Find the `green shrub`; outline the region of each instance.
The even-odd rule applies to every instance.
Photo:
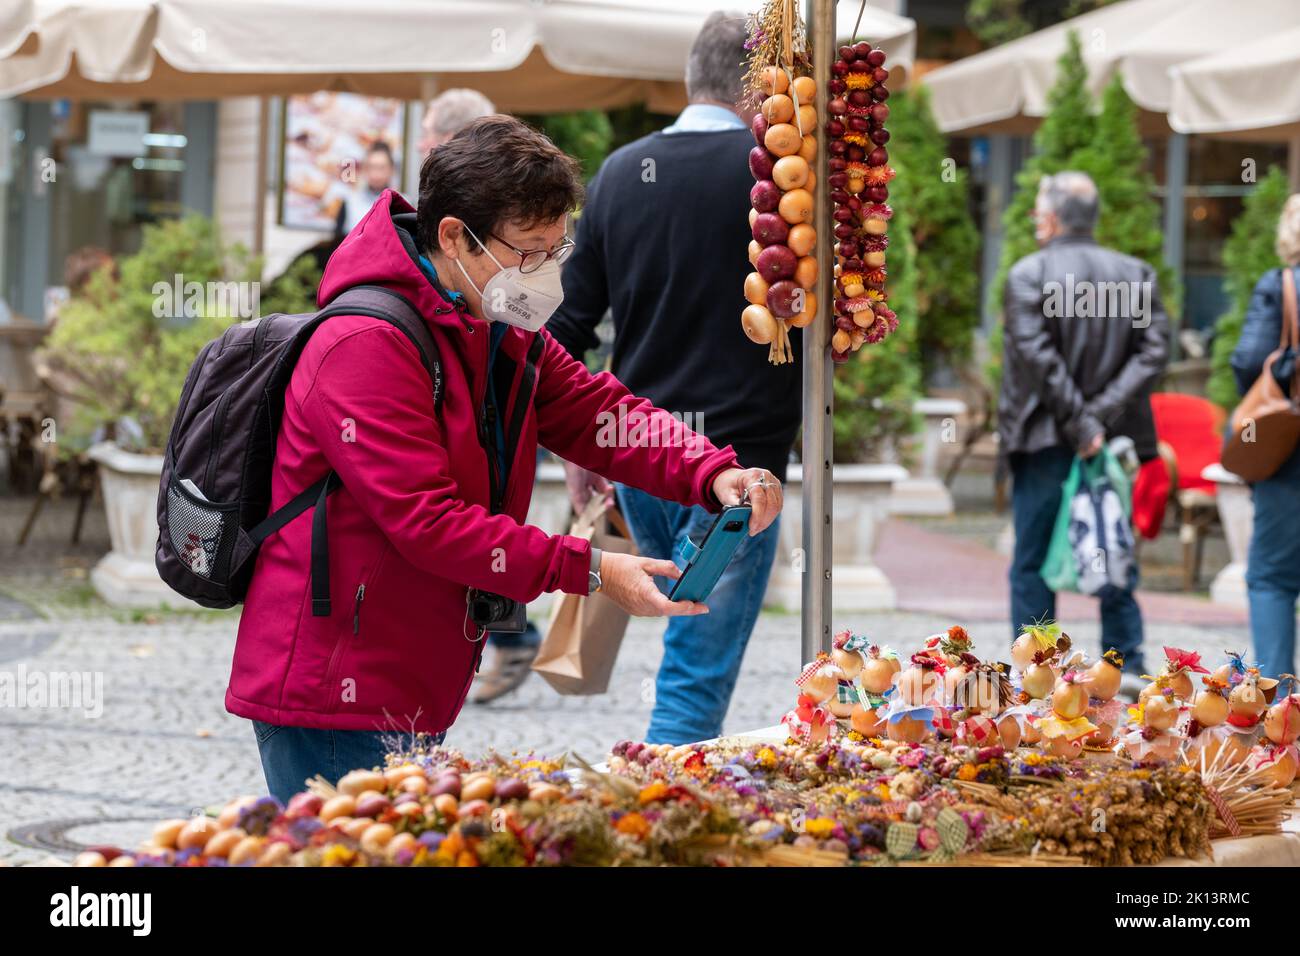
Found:
[[[1015,191],[1003,217],[1003,233],[998,272],[989,291],[991,309],[1000,313],[1007,274],[1014,263],[1038,249],[1032,216],[1041,177],[1069,169],[1076,154],[1094,140],[1097,122],[1086,85],[1087,73],[1083,60],[1078,35],[1072,31],[1068,35],[1067,49],[1058,61],[1057,78],[1048,95],[1049,110],[1033,136],[1033,152],[1017,174]]]
[[[58,387],[76,403],[77,411],[71,422],[59,422],[60,440],[72,447],[85,446],[94,430],[128,421],[134,426],[110,431],[123,446],[137,452],[159,452],[165,444],[185,377],[202,346],[243,316],[210,309],[206,294],[190,298],[184,287],[190,283],[256,283],[262,263],[241,246],[223,247],[211,221],[198,215],[146,227],[140,251],[118,260],[118,279],[107,269],[92,277],[84,293],[65,304],[41,354]],[[313,310],[315,268],[308,263],[300,263],[260,301],[260,312]],[[182,300],[174,303],[167,289],[181,282]]]
[[[578,160],[582,168],[584,181],[590,181],[611,150],[614,133],[610,118],[605,112],[597,110],[585,110],[566,113],[527,115],[522,118],[542,131],[563,151]]]
[[[1229,361],[1240,337],[1246,310],[1255,285],[1263,273],[1282,264],[1274,248],[1278,221],[1289,192],[1288,178],[1282,169],[1273,167],[1255,186],[1244,200],[1242,212],[1234,220],[1229,239],[1225,242],[1222,258],[1226,271],[1224,288],[1230,300],[1230,309],[1216,322],[1211,361],[1211,376],[1207,388],[1208,398],[1229,410],[1237,404],[1239,396]]]
[[[1098,187],[1101,205],[1096,237],[1099,243],[1145,261],[1155,267],[1165,309],[1172,315],[1178,314],[1181,296],[1172,270],[1163,258],[1163,234],[1160,205],[1154,197],[1155,182],[1146,168],[1148,152],[1139,135],[1137,108],[1125,90],[1121,79],[1117,74],[1103,91],[1102,108],[1097,118],[1095,140],[1071,158],[1075,168],[1090,175]]]
[[[895,211],[889,229],[887,303],[898,314],[898,330],[879,343],[865,345],[834,369],[834,459],[842,463],[877,461],[890,458],[899,440],[915,431],[919,424],[912,405],[920,393],[920,364],[915,353],[918,332],[916,294],[917,283],[916,254],[907,205],[899,199],[891,183],[891,204]],[[905,176],[901,168],[895,183]]]
[[[957,367],[970,359],[975,331],[979,325],[979,256],[980,236],[969,206],[969,185],[966,171],[956,167],[949,156],[947,140],[933,117],[928,89],[922,86],[893,95],[890,100],[890,155],[899,173],[891,187],[891,205],[907,209],[915,250],[917,332],[915,354],[921,367],[921,385],[931,380],[937,368],[945,364]]]

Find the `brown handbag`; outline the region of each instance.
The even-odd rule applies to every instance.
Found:
[[[1221,457],[1223,467],[1248,482],[1265,480],[1277,472],[1300,443],[1300,324],[1297,317],[1297,293],[1292,268],[1283,269],[1283,319],[1280,347],[1268,357],[1259,376],[1231,415],[1232,434],[1225,445]],[[1286,398],[1271,369],[1289,345],[1295,358],[1295,370],[1291,386],[1291,398]]]

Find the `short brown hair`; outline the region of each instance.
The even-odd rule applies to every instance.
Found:
[[[583,192],[578,163],[555,146],[547,136],[514,117],[496,114],[475,120],[444,145],[432,151],[423,162],[420,179],[417,234],[424,251],[436,251],[438,224],[447,215],[462,220],[481,242],[503,222],[517,222],[530,226],[557,219],[579,206]]]

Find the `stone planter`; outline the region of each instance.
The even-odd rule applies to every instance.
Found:
[[[93,446],[87,453],[98,465],[112,549],[92,570],[90,579],[98,594],[111,605],[130,608],[194,607],[193,603],[172,591],[160,578],[155,567],[155,548],[158,535],[157,500],[163,456],[134,454],[123,450],[113,443],[104,442]]]
[[[909,478],[907,470],[897,464],[847,464],[834,466],[834,511],[832,524],[833,584],[834,612],[886,610],[896,607],[896,594],[886,575],[873,561],[880,526],[889,517],[892,497],[897,484]],[[805,563],[802,559],[802,476],[800,464],[791,464],[788,471],[778,548],[764,605],[794,610],[800,609],[802,600],[802,575]]]
[[[952,515],[954,508],[951,494],[939,476],[941,452],[945,444],[954,444],[958,438],[957,421],[966,411],[965,403],[957,399],[923,398],[915,402],[913,410],[924,418],[924,429],[921,436],[920,462],[917,473],[895,483],[891,501],[891,512],[895,514],[916,515]]]
[[[1245,577],[1254,516],[1253,499],[1249,487],[1237,476],[1216,463],[1202,470],[1202,477],[1216,484],[1216,502],[1230,555],[1230,561],[1215,577],[1210,586],[1210,597],[1214,603],[1243,607],[1248,603]]]

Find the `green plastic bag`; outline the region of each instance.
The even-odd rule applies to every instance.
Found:
[[[1131,480],[1118,459],[1105,445],[1098,454],[1089,459],[1075,458],[1062,488],[1062,497],[1045,560],[1039,573],[1052,591],[1096,592],[1096,583],[1091,581],[1088,588],[1080,588],[1080,576],[1096,569],[1081,566],[1080,550],[1071,535],[1072,518],[1077,519],[1080,512],[1091,515],[1095,496],[1113,489],[1112,502],[1117,499],[1123,519],[1122,529],[1112,522],[1106,527],[1092,529],[1094,536],[1093,545],[1099,544],[1107,561],[1115,562],[1114,576],[1118,586],[1130,588],[1134,585],[1135,568],[1131,530]],[[1083,496],[1084,501],[1076,502],[1077,496]]]

